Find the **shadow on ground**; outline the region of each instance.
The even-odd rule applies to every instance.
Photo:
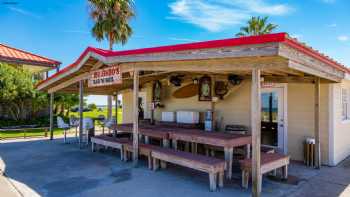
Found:
[[[79,149],[77,143],[63,144],[61,139],[51,141],[43,139],[40,140],[0,142],[0,156],[6,166],[5,173],[24,196],[32,196],[34,192],[41,196],[53,197],[88,196],[150,196],[154,197],[179,196],[185,197],[190,196],[250,196],[250,190],[243,190],[240,186],[241,176],[237,165],[235,169],[233,180],[225,181],[224,188],[216,192],[208,192],[208,175],[195,171],[170,165],[168,169],[155,172],[149,170],[143,160],[137,168],[132,168],[131,163],[120,162],[119,152],[110,150],[92,153],[89,148]],[[311,194],[316,197],[318,192],[312,191],[313,186],[327,179],[327,173],[336,176],[338,172],[344,175],[333,182],[340,181],[335,185],[329,185],[331,191],[328,196],[337,196],[343,192],[350,181],[350,161],[345,161],[343,165],[336,168],[325,167],[321,171],[310,169],[294,163],[290,168],[290,175],[298,180],[290,183],[282,183],[265,177],[263,183],[263,196],[303,196]]]

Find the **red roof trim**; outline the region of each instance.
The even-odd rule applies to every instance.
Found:
[[[51,59],[50,59],[46,57],[34,54],[30,52],[19,49],[3,44],[0,43],[0,46],[4,46],[2,47],[6,48],[23,53],[27,55],[36,57],[44,60],[42,61],[36,60],[32,60],[25,58],[12,57],[8,56],[4,56],[2,57],[6,57],[10,59],[26,61],[31,62],[47,63],[48,64],[56,65],[56,66],[61,64],[61,62]]]
[[[122,51],[107,51],[107,56],[117,56],[130,55],[141,54],[154,53],[169,52],[189,50],[205,49],[212,48],[228,47],[232,46],[247,45],[259,44],[276,42],[280,42],[285,40],[287,33],[278,33],[276,34],[270,34],[257,36],[253,36],[236,38],[209,41],[192,43],[166,46],[139,49]]]
[[[331,65],[336,68],[342,70],[342,71],[350,73],[350,69],[339,63],[312,49],[300,43],[295,40],[288,38],[283,42],[290,46],[304,53],[313,57],[314,58]]]
[[[68,71],[78,65],[87,53],[92,52],[100,55],[106,57],[117,56],[121,56],[143,54],[156,53],[169,52],[191,50],[206,49],[213,48],[228,47],[244,45],[264,44],[265,43],[281,42],[285,43],[294,48],[300,51],[320,60],[321,61],[331,65],[336,68],[346,72],[350,73],[350,69],[311,49],[307,47],[296,41],[289,38],[287,33],[277,33],[273,34],[268,34],[264,35],[243,37],[227,39],[201,42],[173,45],[157,47],[137,49],[132,50],[118,51],[113,51],[100,49],[96,48],[88,47],[73,64],[70,65],[46,79],[45,81],[41,81],[37,86],[51,79]]]

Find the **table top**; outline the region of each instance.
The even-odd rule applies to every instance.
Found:
[[[169,139],[185,141],[217,146],[226,147],[235,147],[250,144],[252,140],[251,135],[238,134],[234,134],[219,132],[206,132],[202,130],[198,129],[187,129],[178,127],[170,126],[172,127],[161,125],[160,126],[154,125],[139,125],[139,133],[147,136],[162,139]],[[118,131],[132,133],[133,128],[133,124],[120,124],[114,127]]]

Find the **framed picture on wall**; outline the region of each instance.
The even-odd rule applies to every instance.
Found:
[[[159,81],[155,81],[153,85],[153,102],[157,103],[161,102],[161,87],[162,89],[161,85],[162,86],[160,81],[158,80]]]
[[[199,98],[198,96],[199,101],[210,101],[212,100],[211,79],[209,76],[204,76],[199,79],[198,94]]]

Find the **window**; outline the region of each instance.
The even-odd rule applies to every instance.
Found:
[[[349,102],[349,93],[347,89],[343,88],[341,92],[341,99],[342,103],[341,101],[342,107],[342,120],[350,120]]]

